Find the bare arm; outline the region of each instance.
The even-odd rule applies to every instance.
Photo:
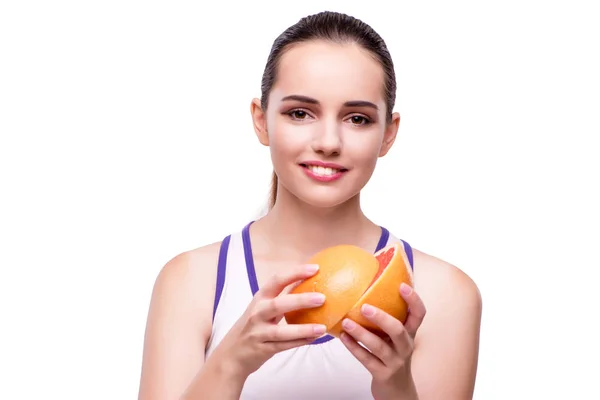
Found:
[[[245,380],[247,376],[237,365],[230,363],[226,358],[220,358],[217,350],[205,363],[179,400],[193,400],[197,399],[208,400],[239,400]]]
[[[324,296],[313,293],[291,294],[285,290],[288,286],[314,275],[318,270],[311,265],[299,265],[283,270],[271,277],[255,295],[244,313],[206,361],[204,355],[206,345],[210,337],[216,280],[216,269],[219,243],[178,256],[167,264],[157,278],[152,297],[147,325],[139,400],[199,399],[206,400],[238,400],[246,378],[276,353],[310,343],[325,332],[325,326],[317,324],[299,324],[295,325],[279,324],[285,313],[304,308],[313,308],[324,304]]]
[[[480,293],[474,282],[458,268],[433,257],[420,253],[415,257],[415,283],[417,291],[423,300],[428,311],[416,336],[412,364],[413,377],[421,400],[445,399],[450,400],[463,400],[472,399],[477,371],[482,303]]]
[[[220,243],[215,243],[195,250],[180,254],[165,265],[157,277],[153,291],[147,320],[139,395],[139,400],[163,400],[180,399],[186,392],[186,399],[201,398],[199,394],[200,389],[204,392],[203,399],[212,392],[220,399],[227,400],[227,390],[233,389],[231,398],[239,398],[233,378],[220,362],[204,363],[205,348],[211,333],[212,319],[212,311],[216,282],[217,259]],[[239,383],[239,391],[243,383]]]

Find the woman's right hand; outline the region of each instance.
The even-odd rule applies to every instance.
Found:
[[[310,343],[325,333],[325,326],[318,324],[279,324],[285,313],[294,310],[318,307],[324,303],[325,295],[315,292],[291,294],[285,289],[298,282],[314,275],[318,270],[318,265],[301,265],[275,275],[257,292],[245,312],[227,334],[219,345],[220,360],[231,365],[245,378],[256,370],[276,353]]]

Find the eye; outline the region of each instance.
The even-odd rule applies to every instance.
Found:
[[[367,118],[363,116],[359,115],[355,115],[351,117],[350,118],[350,122],[351,120],[352,124],[359,125],[366,125],[372,122]]]
[[[296,109],[288,112],[287,114],[295,120],[303,120],[307,119],[308,115],[309,114],[305,111],[301,109]]]

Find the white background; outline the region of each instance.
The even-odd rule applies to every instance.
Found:
[[[348,12],[372,25],[385,39],[395,60],[399,90],[396,110],[403,115],[397,143],[364,191],[364,208],[370,217],[421,250],[458,265],[478,283],[485,303],[476,399],[600,399],[597,283],[599,230],[600,32],[594,2],[519,1],[355,2],[342,1],[217,3],[122,1],[4,1],[0,7],[0,383],[1,399],[134,399],[137,395],[146,314],[154,280],[161,267],[177,253],[218,240],[258,216],[266,201],[271,168],[268,151],[255,140],[248,109],[251,99],[260,95],[260,81],[266,57],[276,36],[303,16],[326,9]]]

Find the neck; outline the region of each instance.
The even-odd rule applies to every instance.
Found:
[[[281,187],[278,191],[278,198],[274,206],[267,215],[253,224],[253,233],[267,245],[270,251],[306,259],[322,249],[339,244],[352,244],[373,252],[381,234],[381,228],[369,220],[364,214],[361,208],[359,194],[336,207],[322,208],[311,206],[303,202]]]

